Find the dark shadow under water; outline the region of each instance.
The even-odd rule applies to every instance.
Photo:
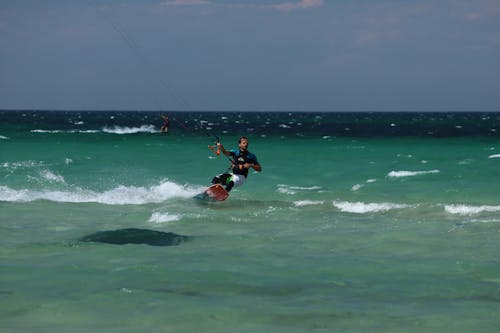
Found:
[[[78,241],[87,242],[93,242],[113,244],[121,245],[128,244],[143,244],[155,246],[172,246],[177,245],[191,238],[188,236],[180,235],[170,232],[164,232],[145,229],[131,228],[122,229],[97,232],[83,237]]]

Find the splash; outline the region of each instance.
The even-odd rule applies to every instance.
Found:
[[[124,134],[149,133],[157,133],[158,131],[154,125],[141,125],[143,126],[135,127],[118,126],[108,127],[106,126],[99,130],[93,129],[86,130],[76,129],[61,130],[59,129],[54,130],[36,129],[30,131],[33,133],[58,134],[64,133],[69,134],[77,133],[82,134],[86,134],[103,133],[123,135]]]
[[[0,201],[11,202],[29,202],[39,200],[45,200],[57,202],[76,203],[97,203],[109,205],[138,205],[150,203],[158,203],[175,198],[188,198],[193,196],[199,191],[197,189],[184,186],[168,181],[164,181],[158,185],[149,187],[124,186],[122,185],[106,191],[98,192],[77,187],[70,190],[42,190],[14,189],[4,186],[0,186]]]
[[[102,131],[106,133],[117,134],[125,134],[146,133],[154,133],[158,132],[158,131],[154,125],[143,125],[139,127],[125,127],[115,126],[111,128],[107,127],[103,127]]]

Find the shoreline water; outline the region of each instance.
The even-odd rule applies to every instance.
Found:
[[[0,256],[0,330],[7,332],[45,331],[56,332],[133,332],[144,331],[189,332],[200,330],[207,332],[447,332],[468,331],[495,332],[498,328],[500,226],[500,167],[500,143],[497,131],[500,114],[471,115],[442,114],[434,120],[406,114],[415,122],[412,130],[392,114],[362,115],[262,114],[172,114],[172,127],[168,134],[158,133],[161,120],[158,113],[40,113],[0,114]],[[215,141],[211,133],[219,135],[226,147],[232,149],[241,133],[250,136],[250,148],[264,168],[262,173],[251,172],[245,185],[233,190],[228,200],[219,204],[201,203],[191,197],[207,185],[213,175],[227,168],[227,160],[216,156],[206,147]],[[136,228],[188,236],[191,240],[174,246],[159,247],[140,244],[120,245],[78,242],[82,237],[103,231]]]

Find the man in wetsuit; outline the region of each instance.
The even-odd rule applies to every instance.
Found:
[[[224,154],[232,160],[232,172],[221,174],[213,178],[212,184],[220,184],[225,185],[228,192],[235,186],[241,186],[245,181],[248,175],[248,170],[251,168],[259,172],[262,170],[261,166],[257,160],[256,156],[248,151],[248,138],[243,136],[239,140],[239,150],[235,150],[227,151],[218,141],[217,145]]]

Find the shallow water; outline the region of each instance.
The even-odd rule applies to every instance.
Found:
[[[493,134],[499,116],[489,115],[485,133],[456,135],[456,130],[477,126],[474,116],[441,116],[434,123],[424,115],[412,116],[424,133],[418,136],[392,132],[402,115],[374,115],[374,135],[347,135],[325,125],[337,122],[350,127],[370,116],[365,115],[344,119],[337,115],[274,114],[246,119],[244,114],[189,114],[173,122],[171,132],[166,135],[156,132],[162,121],[151,114],[65,113],[23,113],[4,115],[0,127],[0,271],[0,329],[6,332],[85,332],[92,331],[121,332],[155,331],[166,332],[419,332],[496,331],[500,323],[500,263],[499,138]],[[229,199],[221,203],[208,203],[191,198],[208,184],[213,175],[225,170],[229,162],[206,149],[216,133],[227,147],[234,148],[239,132],[250,137],[250,150],[258,156],[264,172],[251,172],[245,185],[233,190]],[[190,240],[176,246],[120,245],[78,242],[80,238],[95,231],[140,228],[191,236]],[[450,123],[450,135],[425,135],[431,131],[437,132]],[[387,123],[386,136],[375,131]],[[238,134],[230,124],[241,122]]]

